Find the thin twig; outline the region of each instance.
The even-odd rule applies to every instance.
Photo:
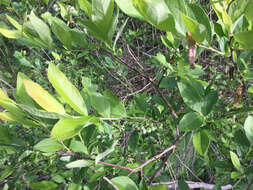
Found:
[[[0,78],[0,82],[4,83],[5,85],[12,89],[14,89],[14,87],[4,80]]]
[[[215,186],[215,184],[209,184],[201,182],[195,182],[189,181],[185,181],[188,185],[190,189],[197,189],[204,188],[206,190],[210,190],[214,188]],[[177,188],[178,186],[177,181],[174,181],[170,182],[164,182],[156,183],[152,183],[151,186],[162,185],[166,185],[168,189],[169,188]],[[229,190],[233,188],[232,185],[228,184],[230,185],[222,186],[221,189],[224,190]]]
[[[138,65],[139,65],[141,69],[145,69],[143,67],[137,59],[130,48],[128,44],[127,43],[127,48],[129,53],[133,58]]]
[[[222,52],[215,49],[211,47],[209,47],[199,44],[197,44],[198,46],[209,50],[219,54],[221,55],[225,55],[226,54]]]
[[[97,162],[100,164],[114,167],[126,170],[132,171],[134,169],[123,166],[113,164],[100,161],[101,162]]]
[[[157,155],[156,155],[150,159],[144,162],[144,163],[139,166],[135,168],[130,172],[128,176],[129,176],[133,173],[143,168],[150,163],[160,158],[165,154],[170,151],[175,149],[176,147],[177,146],[173,145],[167,148],[161,153]]]
[[[116,185],[115,185],[105,176],[102,178],[109,183],[111,185],[112,185],[115,190],[119,190]]]

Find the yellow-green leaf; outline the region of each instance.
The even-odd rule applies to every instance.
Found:
[[[48,72],[48,78],[50,82],[53,86],[59,95],[77,112],[83,115],[88,115],[86,105],[79,91],[78,90],[68,79],[54,64],[50,63],[49,65]]]
[[[86,126],[93,123],[92,120],[92,118],[88,116],[82,116],[84,117],[76,118],[64,118],[59,120],[54,126],[51,132],[51,137],[58,140],[63,140],[68,139],[76,135]]]
[[[9,30],[4,28],[0,28],[0,34],[1,34],[7,38],[15,39],[19,37],[20,37],[21,34],[20,31],[16,30]]]
[[[64,115],[65,113],[64,107],[51,95],[38,84],[30,80],[28,80],[24,79],[23,81],[25,88],[25,89],[29,96],[30,96],[44,109],[49,112],[53,112],[58,113]]]
[[[8,20],[16,29],[21,31],[22,29],[22,25],[19,24],[16,20],[11,17],[7,15],[6,16],[6,17]]]

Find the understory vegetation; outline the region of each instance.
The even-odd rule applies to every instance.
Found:
[[[17,190],[21,189],[34,190],[128,190],[207,189],[222,190],[236,189],[253,190],[253,5],[253,0],[74,0],[15,0],[0,0],[0,188],[6,190]]]

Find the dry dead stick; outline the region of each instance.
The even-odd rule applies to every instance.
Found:
[[[188,185],[190,189],[195,189],[204,188],[206,190],[210,190],[214,188],[215,186],[215,184],[209,184],[201,182],[195,182],[189,181],[185,181]],[[152,183],[151,186],[162,185],[166,185],[168,189],[169,188],[177,188],[178,186],[177,181],[174,181],[170,182],[164,182],[156,183]],[[230,185],[222,186],[221,189],[224,190],[228,190],[233,189],[232,185],[228,184]]]
[[[144,162],[144,163],[137,167],[133,169],[132,170],[129,174],[128,176],[129,176],[133,173],[139,170],[142,170],[145,166],[154,161],[160,158],[165,154],[170,151],[175,149],[176,147],[177,146],[173,145],[167,148],[161,153],[157,155],[156,155],[150,159]]]
[[[105,176],[102,178],[109,183],[111,185],[112,185],[115,190],[119,190],[116,185],[115,185]]]

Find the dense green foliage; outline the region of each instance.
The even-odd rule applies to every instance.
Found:
[[[184,190],[197,188],[208,189],[253,189],[253,183],[253,61],[253,0],[247,0],[190,0],[57,0],[22,0],[18,1],[0,0],[0,172],[0,189],[27,189],[44,190],[48,189],[87,190],[99,189],[130,190],[161,190],[175,188]]]

